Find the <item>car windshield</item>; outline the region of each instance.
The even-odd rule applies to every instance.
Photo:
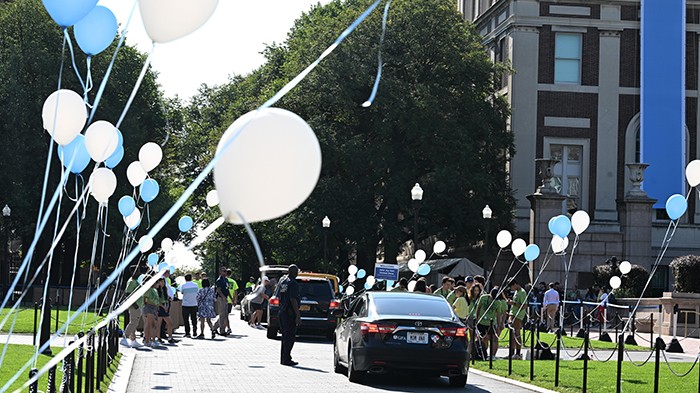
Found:
[[[441,298],[433,298],[429,297],[421,298],[410,296],[412,297],[375,297],[374,301],[376,312],[380,315],[389,315],[422,316],[452,318],[452,313],[448,303]]]
[[[325,300],[329,300],[333,298],[333,293],[330,285],[328,280],[313,280],[301,278],[297,278],[299,286],[299,291],[301,299]]]

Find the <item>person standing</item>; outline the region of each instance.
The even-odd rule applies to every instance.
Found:
[[[452,291],[454,283],[454,279],[448,276],[444,276],[442,280],[442,286],[433,292],[433,293],[441,296],[447,299],[447,298]]]
[[[121,344],[127,347],[137,348],[143,346],[136,341],[136,332],[139,321],[141,319],[143,306],[143,298],[139,297],[128,309],[129,315],[129,323],[125,328],[124,337],[121,341]],[[140,285],[137,280],[137,279],[140,274],[140,269],[135,268],[133,273],[127,282],[125,290],[125,294],[127,297],[137,290]]]
[[[202,287],[198,292],[196,298],[198,306],[197,313],[200,323],[200,334],[196,338],[201,339],[205,338],[203,332],[205,321],[210,328],[213,340],[216,335],[216,331],[211,320],[211,319],[217,316],[214,309],[215,296],[216,296],[214,291],[211,287],[208,279],[203,279],[201,283]]]
[[[199,290],[198,285],[192,281],[192,274],[185,274],[185,283],[181,285],[180,290],[183,294],[182,305],[182,311],[185,329],[185,337],[191,338],[197,336],[197,294]],[[190,335],[190,320],[192,324],[192,335]]]
[[[201,289],[202,287],[202,280],[199,272],[195,272],[194,275],[192,282],[197,285],[198,289]]]
[[[466,324],[469,308],[466,297],[467,290],[465,286],[457,286],[454,291],[456,298],[452,305],[455,313],[462,322]]]
[[[297,327],[301,324],[301,317],[299,309],[300,297],[298,284],[296,280],[299,270],[296,264],[289,265],[287,276],[283,277],[279,283],[279,290],[278,294],[280,299],[279,314],[280,327],[282,335],[281,346],[281,357],[280,361],[282,365],[293,366],[299,364],[291,359],[291,351],[294,345]]]
[[[251,294],[247,295],[249,298],[251,309],[254,311],[250,319],[249,325],[254,328],[262,329],[261,322],[263,310],[262,311],[262,306],[265,300],[269,298],[265,292],[266,288],[269,284],[269,280],[267,276],[263,276],[260,284],[255,287]]]
[[[230,314],[232,312],[233,308],[237,303],[237,291],[239,287],[235,279],[232,278],[233,273],[231,269],[226,269],[226,273],[229,286],[230,297],[227,300],[228,313]],[[228,333],[231,332],[229,328]]]
[[[545,309],[547,316],[547,328],[549,332],[552,332],[554,328],[557,313],[559,308],[560,298],[559,292],[557,290],[553,282],[549,284],[549,289],[544,293],[543,300],[543,305]]]
[[[158,317],[158,309],[160,305],[160,297],[157,290],[160,280],[156,280],[153,284],[145,293],[143,297],[144,305],[142,313],[144,317],[144,345],[152,347],[158,347],[159,345],[156,339],[159,331],[159,326],[157,325]],[[144,278],[144,282],[148,279]]]
[[[218,319],[214,326],[214,328],[218,330],[219,334],[223,336],[227,335],[230,329],[228,314],[228,300],[231,295],[229,289],[228,279],[226,273],[226,268],[222,267],[219,272],[219,276],[215,283],[216,299],[216,306],[218,315]]]
[[[255,278],[251,276],[245,286],[245,293],[248,294],[252,293],[253,290],[255,286]]]
[[[514,278],[511,278],[508,284],[511,290],[515,292],[512,299],[508,300],[508,303],[511,307],[510,315],[511,319],[511,324],[513,329],[515,346],[515,353],[514,357],[518,359],[522,359],[521,351],[522,345],[521,332],[524,318],[525,318],[527,306],[527,295],[524,290]]]

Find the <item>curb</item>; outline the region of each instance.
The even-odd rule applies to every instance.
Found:
[[[474,373],[481,376],[499,381],[527,389],[535,392],[544,393],[560,393],[548,389],[533,385],[523,382],[503,377],[480,370],[472,368],[470,368],[469,373]]]
[[[132,351],[121,351],[122,357],[121,355],[120,363],[116,371],[113,376],[111,383],[107,391],[111,393],[126,393],[128,386],[135,359],[135,353]]]

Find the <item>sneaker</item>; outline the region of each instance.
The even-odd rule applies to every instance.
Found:
[[[257,327],[256,328],[259,330],[264,330],[267,329],[259,324],[255,326]]]
[[[161,345],[158,341],[154,341],[151,343],[151,347],[154,348],[160,348],[161,346]]]
[[[212,337],[210,338],[214,339],[216,335],[216,333],[212,331]]]
[[[128,348],[131,347],[131,346],[128,339],[126,338],[122,338],[120,341],[120,345],[121,345]]]
[[[133,348],[141,348],[143,345],[138,342],[139,341],[133,340],[130,343],[130,347]]]
[[[189,338],[191,338],[191,335],[188,333],[187,332],[184,336],[184,337]],[[196,337],[196,332],[195,335]]]
[[[200,335],[196,336],[196,339],[203,339],[205,338],[203,334],[198,334]]]
[[[261,323],[256,323],[256,325],[254,325],[258,328],[261,328],[262,327]]]
[[[177,343],[178,341],[172,338],[168,340],[168,343],[173,345]]]

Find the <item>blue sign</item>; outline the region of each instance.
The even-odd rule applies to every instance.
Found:
[[[641,128],[640,132],[641,162],[649,164],[642,187],[650,197],[659,200],[654,208],[663,208],[666,200],[673,194],[685,194],[686,137],[685,116],[685,53],[686,48],[685,31],[685,21],[686,0],[667,1],[663,0],[644,0],[640,3],[642,8],[641,23],[641,107],[640,114]]]
[[[397,281],[399,276],[399,266],[395,264],[375,264],[374,276],[376,280],[388,280]]]

